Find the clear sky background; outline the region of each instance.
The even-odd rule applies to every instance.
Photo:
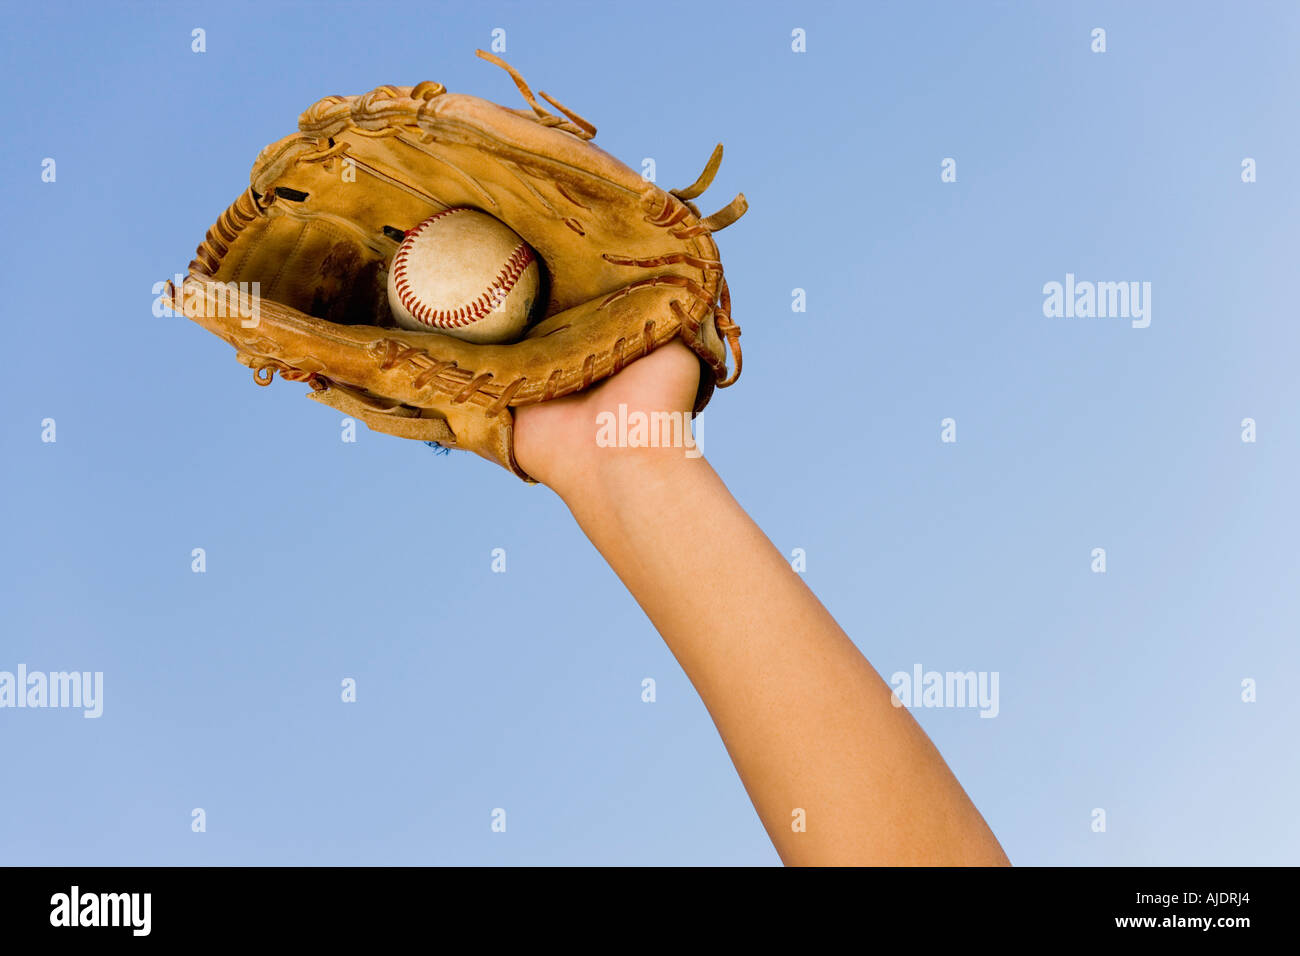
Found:
[[[320,96],[430,80],[512,106],[523,105],[506,74],[472,55],[503,27],[509,59],[531,82],[597,123],[599,145],[636,168],[651,156],[665,188],[691,183],[719,139],[728,151],[704,212],[745,191],[752,211],[719,237],[744,338],[745,374],[704,413],[707,456],[781,551],[805,550],[808,582],[884,677],[911,669],[999,672],[999,716],[959,708],[915,711],[1017,864],[1295,864],[1300,858],[1300,556],[1297,255],[1300,7],[1293,3],[285,3],[24,5],[8,9],[0,56],[7,105],[0,172],[8,223],[0,233],[0,294],[11,355],[0,381],[0,669],[103,671],[105,712],[0,709],[0,864],[777,864],[777,860],[701,703],[653,629],[553,495],[479,459],[365,431],[343,444],[338,414],[306,400],[298,383],[257,388],[230,348],[184,318],[154,318],[152,284],[184,269],[204,232],[246,185],[252,160]],[[1044,318],[1042,286],[1070,272],[1082,279],[1152,283],[1151,321]],[[957,443],[940,442],[940,421],[957,420]],[[957,160],[957,183],[939,181],[943,158]],[[207,53],[190,52],[193,28],[206,29]],[[507,573],[491,573],[492,549],[506,549]],[[207,573],[190,571],[195,547],[207,549]],[[791,52],[792,29],[807,31],[807,53]],[[1107,30],[1107,52],[1090,51],[1094,27]],[[507,833],[490,832],[496,807],[507,809]],[[57,182],[41,182],[43,158],[57,160]],[[358,703],[339,700],[347,677],[357,680]],[[57,443],[41,442],[44,418],[57,421]],[[1245,157],[1257,161],[1258,182],[1240,180]],[[1091,572],[1096,547],[1107,549],[1107,573]],[[1242,442],[1242,419],[1256,420],[1258,441]],[[192,809],[206,811],[207,832],[191,832]],[[640,700],[645,677],[657,681],[657,702]]]

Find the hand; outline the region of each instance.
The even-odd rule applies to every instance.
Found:
[[[601,447],[597,443],[597,416],[606,411],[617,415],[620,404],[629,411],[683,413],[687,428],[697,392],[701,367],[698,357],[678,339],[625,367],[621,372],[586,392],[515,409],[514,447],[517,463],[531,476],[561,494],[612,461],[627,457],[627,453],[667,451],[677,457],[684,457],[682,449],[621,449]]]

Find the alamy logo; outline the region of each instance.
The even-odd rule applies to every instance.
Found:
[[[173,317],[182,315],[191,318],[206,316],[238,318],[242,328],[250,329],[259,327],[261,294],[260,282],[210,282],[205,286],[184,283],[184,276],[177,273],[170,282],[162,281],[153,283],[152,294],[156,296],[152,311],[155,317]],[[178,303],[171,296],[169,285],[180,291],[184,298]]]
[[[28,672],[26,664],[18,664],[17,674],[0,670],[0,708],[80,708],[84,710],[83,717],[88,719],[101,717],[103,708],[103,672]]]
[[[694,418],[695,431],[692,433],[692,415],[688,412],[655,411],[648,413],[637,410],[629,412],[627,405],[620,402],[616,411],[600,411],[594,420],[597,426],[596,443],[598,447],[636,448],[641,447],[668,448],[683,448],[686,458],[698,458],[703,454],[702,447],[703,431],[701,418]]]
[[[134,936],[148,936],[151,931],[151,893],[81,893],[78,886],[73,885],[68,893],[56,893],[51,898],[50,925],[56,927],[131,927]]]
[[[1076,281],[1074,273],[1067,273],[1064,284],[1054,281],[1047,282],[1042,289],[1044,296],[1043,315],[1050,318],[1129,318],[1133,328],[1147,328],[1151,321],[1151,282],[1104,282]]]
[[[918,708],[979,708],[981,718],[995,718],[999,712],[999,672],[952,672],[924,671],[918,662],[911,673],[899,671],[892,675],[889,682],[894,691],[891,702],[896,707]]]

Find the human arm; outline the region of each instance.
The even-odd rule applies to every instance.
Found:
[[[704,457],[688,457],[681,448],[609,448],[596,443],[596,414],[626,404],[629,411],[685,411],[694,395],[700,364],[685,347],[675,342],[634,363],[617,376],[585,394],[516,411],[516,455],[522,467],[558,493],[587,535],[644,610],[703,699],[763,824],[784,863],[803,865],[1005,865],[1008,861],[998,842],[928,737],[906,709],[894,705],[890,688],[734,498]],[[804,810],[807,831],[797,832],[790,826],[795,809]]]

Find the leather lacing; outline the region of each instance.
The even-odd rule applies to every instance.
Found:
[[[595,137],[597,131],[595,126],[542,91],[538,94],[567,117],[567,121],[550,113],[538,104],[529,86],[520,74],[503,59],[485,51],[477,50],[477,56],[502,68],[509,74],[527,103],[533,110],[539,123],[545,126],[560,128],[584,140],[589,140]]]

